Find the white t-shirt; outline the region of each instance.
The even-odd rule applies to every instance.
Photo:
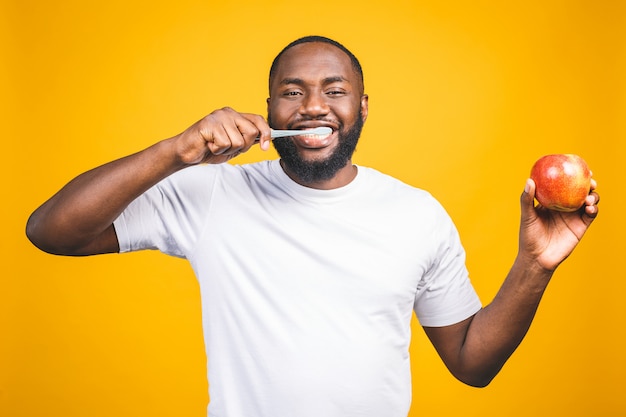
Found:
[[[298,185],[285,174],[277,160],[238,166],[227,164],[197,166],[180,171],[155,186],[131,204],[114,223],[122,252],[153,248],[189,260],[199,281],[210,391],[209,417],[407,417],[411,399],[411,380],[409,359],[410,323],[413,311],[424,326],[444,326],[460,322],[477,312],[482,306],[468,278],[464,253],[455,226],[443,208],[431,195],[370,168],[358,167],[358,177],[345,187],[322,191]]]

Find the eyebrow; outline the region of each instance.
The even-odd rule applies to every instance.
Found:
[[[292,84],[299,85],[304,85],[305,83],[306,82],[302,79],[298,78],[293,77],[295,78],[286,78],[280,81],[281,86],[282,85],[288,85]],[[328,77],[324,78],[322,83],[325,85],[337,82],[345,82],[349,81],[344,77],[340,76],[330,76],[332,77]]]

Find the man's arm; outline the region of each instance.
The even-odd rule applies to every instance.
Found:
[[[592,191],[586,200],[584,207],[573,213],[557,212],[534,206],[535,183],[530,179],[521,198],[521,217],[519,250],[518,255],[507,277],[493,301],[472,317],[452,326],[423,328],[451,373],[460,380],[472,386],[486,386],[496,375],[527,333],[536,312],[542,296],[555,270],[561,262],[569,256],[597,215],[599,197],[595,190],[595,181],[592,182]]]
[[[87,255],[120,251],[112,223],[134,199],[164,178],[185,167],[201,163],[222,163],[249,149],[259,136],[262,149],[269,149],[270,128],[261,116],[238,113],[231,109],[225,108],[212,113],[175,137],[161,141],[150,147],[137,153],[106,164],[81,174],[70,182],[35,211],[28,220],[26,234],[34,245],[46,252],[65,255]]]

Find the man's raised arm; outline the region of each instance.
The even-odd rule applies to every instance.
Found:
[[[599,196],[595,191],[596,183],[592,180],[592,191],[579,211],[572,213],[557,212],[534,206],[535,184],[529,179],[521,199],[521,219],[518,255],[508,275],[494,300],[472,317],[455,325],[437,328],[425,328],[426,333],[448,368],[459,380],[474,386],[485,386],[493,379],[522,340],[530,326],[544,292],[557,266],[570,255],[598,213]]]
[[[112,223],[133,200],[164,178],[185,167],[201,163],[222,163],[247,150],[254,144],[257,137],[261,137],[260,144],[262,149],[269,149],[270,130],[265,120],[259,115],[237,113],[229,107],[215,111],[176,136],[159,142],[137,153],[108,163],[79,175],[33,212],[27,223],[26,234],[34,245],[46,252],[64,255],[88,255],[120,251]]]

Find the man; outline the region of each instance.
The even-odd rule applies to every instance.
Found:
[[[155,248],[190,260],[200,284],[210,392],[209,416],[227,417],[254,416],[285,417],[407,416],[411,400],[409,355],[410,323],[413,310],[450,372],[465,384],[487,386],[524,337],[548,282],[558,265],[570,254],[596,216],[599,197],[594,190],[577,213],[555,213],[534,205],[534,183],[529,179],[521,198],[521,221],[518,256],[495,299],[484,308],[470,284],[457,231],[445,211],[429,194],[369,168],[352,165],[351,158],[368,112],[368,96],[364,94],[363,76],[359,62],[344,46],[324,37],[305,37],[290,44],[276,57],[270,72],[267,122],[259,115],[239,113],[229,108],[217,110],[176,136],[141,151],[78,176],[32,214],[27,226],[28,237],[41,249],[55,254],[84,255]],[[273,141],[281,160],[236,166],[222,163],[256,145],[269,148],[271,128],[305,130],[303,134]],[[306,130],[321,126],[333,128],[330,135],[306,135]]]

